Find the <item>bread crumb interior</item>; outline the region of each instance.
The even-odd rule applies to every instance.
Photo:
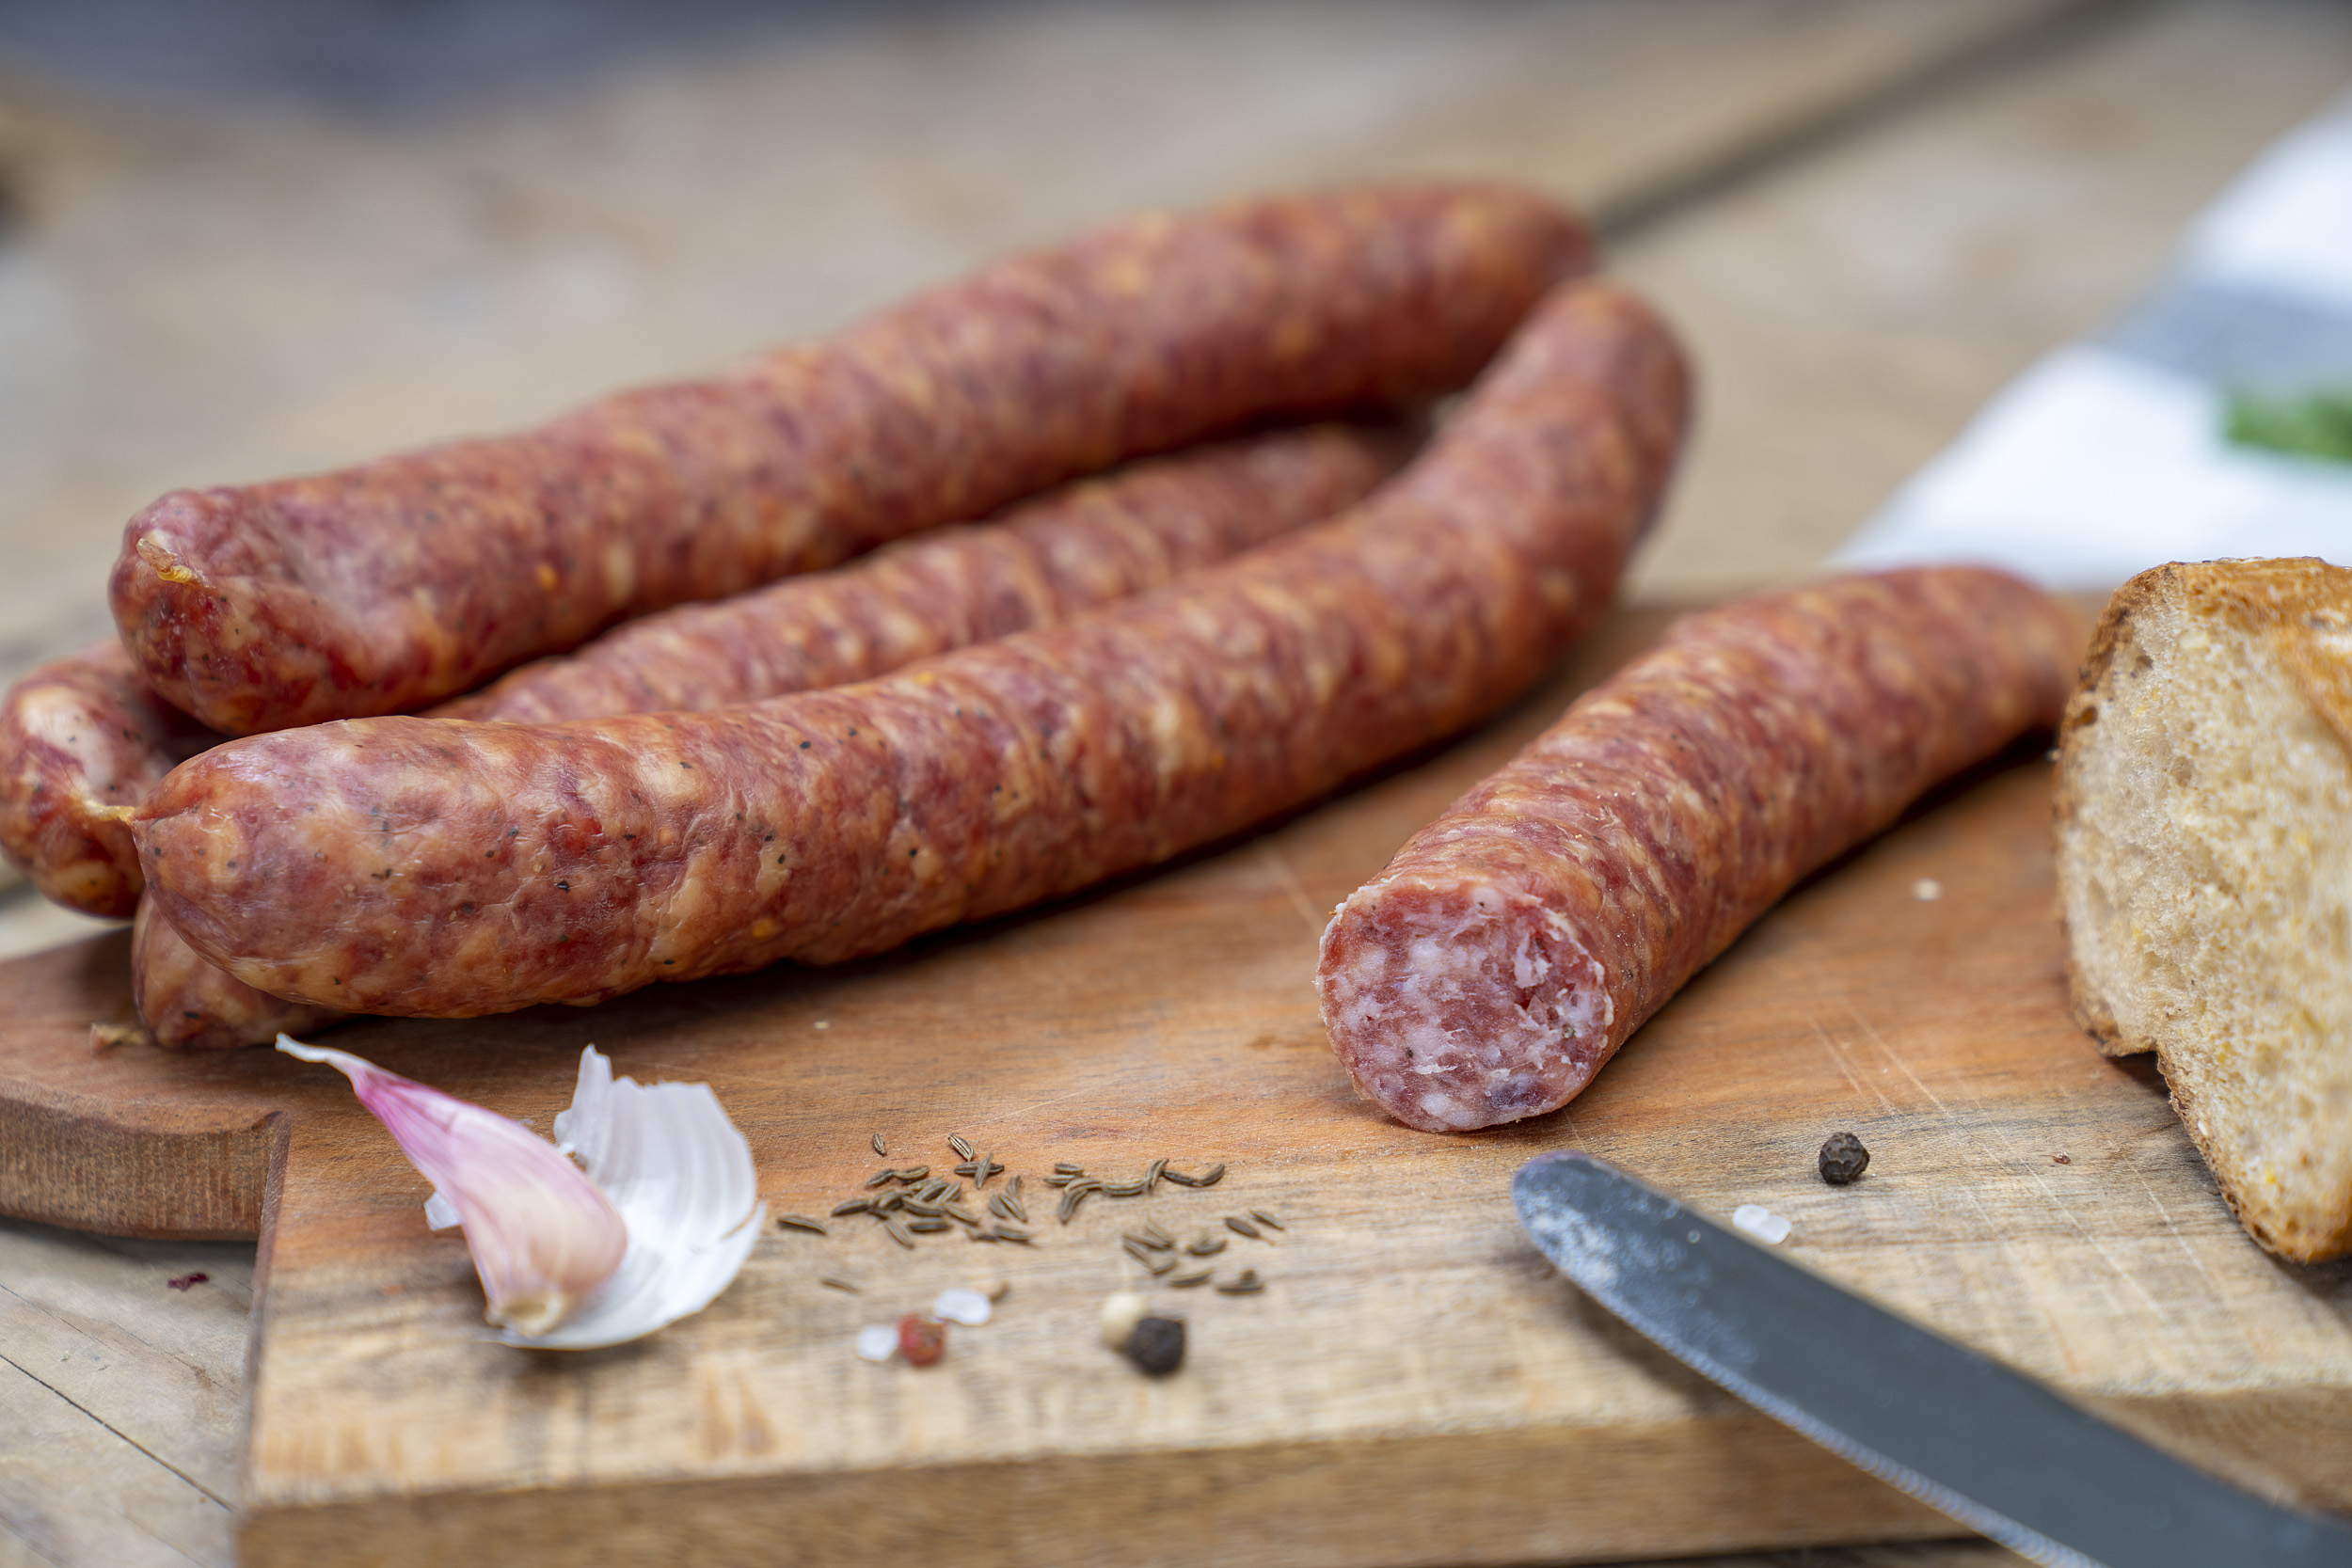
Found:
[[[2126,1036],[2153,1043],[2196,1139],[2248,1225],[2288,1257],[2325,1257],[2352,1244],[2352,757],[2283,662],[2269,634],[2178,594],[2145,606],[2115,650],[2095,722],[2071,740],[2067,764],[2075,809],[2061,828],[2061,890],[2075,958]]]

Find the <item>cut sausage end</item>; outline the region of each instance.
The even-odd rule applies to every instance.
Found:
[[[1318,978],[1323,1018],[1334,1046],[1362,1093],[1405,1124],[1426,1131],[1467,1131],[1547,1114],[1575,1097],[1607,1057],[1614,1009],[1601,969],[1565,917],[1527,892],[1489,880],[1398,879],[1361,888],[1339,911],[1324,935]]]

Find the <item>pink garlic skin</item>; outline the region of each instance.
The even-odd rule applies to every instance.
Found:
[[[347,1074],[361,1103],[388,1128],[405,1154],[455,1209],[487,1300],[486,1320],[527,1338],[551,1331],[616,1274],[628,1247],[627,1226],[609,1199],[564,1153],[520,1123],[379,1068],[345,1052],[305,1046],[279,1036],[278,1048],[308,1060],[324,1061]]]

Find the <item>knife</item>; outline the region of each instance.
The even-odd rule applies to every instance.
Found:
[[[2273,1506],[2194,1469],[2070,1403],[2033,1379],[1933,1334],[1725,1229],[1599,1159],[1572,1151],[1537,1157],[1518,1171],[1512,1188],[1519,1217],[1538,1248],[1589,1295],[1678,1360],[1799,1433],[1961,1523],[2051,1568],[2206,1568],[2239,1563],[2295,1568],[2352,1564],[2352,1528]]]

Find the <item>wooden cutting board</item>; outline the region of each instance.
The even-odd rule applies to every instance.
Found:
[[[590,1041],[640,1079],[708,1080],[750,1138],[772,1209],[822,1214],[883,1162],[949,1166],[957,1132],[1023,1175],[1039,1238],[1029,1248],[932,1236],[905,1252],[863,1218],[770,1237],[714,1307],[643,1343],[583,1354],[518,1352],[487,1342],[463,1243],[424,1229],[425,1186],[331,1072],[262,1052],[180,1057],[87,1043],[88,1023],[128,1014],[119,936],[0,966],[0,1211],[134,1234],[262,1234],[242,1551],[246,1563],[550,1562],[1317,1564],[1563,1561],[1952,1533],[1949,1524],[1712,1390],[1582,1301],[1523,1241],[1505,1196],[1510,1171],[1540,1149],[1587,1147],[1716,1213],[1756,1200],[1792,1219],[1791,1256],[2059,1385],[2178,1449],[2273,1488],[2352,1505],[2352,1269],[2280,1265],[2242,1237],[2144,1064],[2104,1060],[2066,1018],[2045,833],[2047,768],[2027,752],[1987,770],[1794,895],[1649,1025],[1567,1111],[1517,1128],[1456,1138],[1401,1130],[1357,1100],[1316,1023],[1311,974],[1325,913],[1406,837],[1664,623],[1623,615],[1529,702],[1459,745],[1224,851],[1089,897],[860,965],[659,989],[607,1006],[459,1022],[358,1022],[333,1042],[546,1128]],[[1183,1373],[1147,1382],[1096,1341],[1101,1298],[1145,1280],[1118,1238],[1149,1217],[1184,1237],[1258,1207],[1287,1227],[1214,1259],[1267,1280],[1254,1297],[1145,1287],[1191,1328]],[[928,1370],[857,1361],[851,1338],[962,1282],[1009,1282],[993,1323],[955,1331],[946,1361]],[[1126,1174],[1159,1157],[1230,1171],[1217,1187],[1090,1203],[1064,1228],[1041,1179],[1057,1159]],[[1813,1172],[1817,1146],[1843,1127],[1874,1151],[1861,1184],[1831,1190]]]

